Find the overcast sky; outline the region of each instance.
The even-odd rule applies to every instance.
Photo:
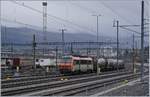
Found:
[[[81,1],[83,0],[78,1],[70,0],[62,0],[64,1],[58,0],[59,1],[50,0],[49,2],[48,0],[47,13],[50,15],[58,17],[58,19],[54,18],[50,16],[47,17],[47,23],[48,31],[59,32],[60,27],[61,28],[66,28],[68,33],[90,33],[96,35],[96,17],[95,17],[91,15],[98,14],[102,14],[99,18],[99,35],[108,36],[116,36],[116,28],[112,27],[114,19],[119,20],[120,25],[129,25],[133,24],[140,25],[141,15],[140,16],[141,8],[141,0],[112,0],[108,1],[102,0],[94,0],[96,1],[89,0]],[[31,10],[27,8],[14,3],[13,0],[9,1],[1,1],[1,8],[2,18],[7,19],[13,21],[18,21],[27,24],[38,26],[42,29],[42,22],[43,24],[42,14],[39,13]],[[29,6],[38,10],[42,11],[42,1],[15,1],[20,4]],[[128,36],[126,37],[128,37],[132,35],[132,33],[128,31],[120,29],[120,34],[119,32],[120,37]],[[5,21],[2,22],[3,25],[12,26],[16,26],[29,27],[27,26],[14,23],[9,23]],[[145,4],[145,17],[148,18],[148,1],[146,1]],[[131,28],[136,31],[140,32],[140,28],[138,27]],[[71,22],[71,23],[64,22],[59,19],[63,19],[64,20]]]

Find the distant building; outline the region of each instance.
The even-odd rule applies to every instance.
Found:
[[[100,52],[101,56],[108,57],[116,57],[117,56],[117,52],[113,47],[109,46],[106,46],[100,50]]]

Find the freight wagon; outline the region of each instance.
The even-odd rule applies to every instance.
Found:
[[[20,58],[1,58],[1,66],[2,70],[4,68],[12,68],[13,69],[17,67],[18,66],[19,68],[20,64]]]
[[[110,71],[120,69],[124,69],[124,64],[123,60],[119,59],[118,62],[118,66],[117,63],[117,59],[109,59],[103,58],[99,58],[98,60],[98,64],[102,72],[103,71]]]
[[[50,72],[56,71],[57,66],[56,68],[57,64],[56,66],[56,59],[54,59],[46,58],[48,59],[44,58],[46,59],[42,58],[40,59],[36,59],[35,62],[36,67],[37,67],[41,68],[39,67],[43,68],[48,72],[52,71]]]

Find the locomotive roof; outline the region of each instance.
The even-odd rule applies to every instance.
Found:
[[[92,58],[84,56],[85,57],[81,56],[83,57],[77,56],[64,56],[64,58],[71,58],[77,60],[92,60]]]

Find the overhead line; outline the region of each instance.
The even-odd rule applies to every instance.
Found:
[[[2,21],[12,22],[15,23],[20,24],[25,26],[32,27],[40,28],[40,26],[33,25],[20,22],[21,21],[18,21],[14,20],[16,21],[5,19],[6,18],[1,18]]]
[[[86,7],[82,6],[81,5],[76,3],[77,4],[70,2],[71,4],[75,6],[80,8],[81,9],[85,10],[90,13],[95,13],[97,12],[93,10]]]
[[[18,21],[14,20],[13,22],[13,20],[9,20],[4,18],[1,18],[2,21],[11,22],[9,23],[14,23],[25,26],[25,27],[34,29],[37,28],[36,30],[37,30],[41,29],[39,30],[42,31],[42,27],[35,25],[33,25],[25,23]],[[38,34],[39,34],[38,31],[35,32]],[[54,29],[54,28],[53,27],[53,29]]]
[[[127,28],[120,26],[120,28],[130,31],[134,32],[138,34],[142,34],[140,32]]]
[[[92,44],[90,45],[95,45],[100,44],[98,45],[103,44],[116,44],[116,42],[65,42],[66,45],[72,45],[70,44],[79,45],[87,45]],[[32,46],[32,43],[2,43],[2,46],[14,45],[15,47],[15,45],[18,46]],[[36,42],[37,45],[63,45],[63,42]]]
[[[120,27],[120,28],[130,31],[134,32],[138,34],[142,34],[141,33],[131,29],[123,27]],[[145,34],[144,36],[149,36],[149,34]]]
[[[131,24],[134,24],[132,23],[127,19],[125,18],[116,11],[109,6],[107,5],[103,2],[101,2],[104,6],[105,7],[110,10],[116,15],[117,15],[121,18],[127,22]]]
[[[59,2],[63,1],[61,2],[66,1],[72,1],[76,2],[81,1],[109,1],[107,2],[112,1],[125,1],[123,0],[47,0],[50,1],[61,1]],[[125,0],[128,1],[140,1],[138,0]],[[42,0],[32,0],[35,1],[44,1]],[[26,1],[24,0],[17,0],[20,1]],[[28,1],[32,1],[30,0],[25,0]],[[6,1],[10,1],[12,0],[8,0]]]
[[[91,32],[95,32],[95,31],[83,26],[79,25],[67,20],[63,19],[59,17],[57,17],[48,13],[46,14],[50,17],[52,17],[63,22],[65,22],[69,24],[70,25],[71,24],[75,26],[85,30],[88,31],[90,30]],[[34,11],[42,14],[42,11],[36,9],[32,7],[25,5],[26,4],[23,5],[15,1],[10,1],[12,2],[19,5],[27,8]]]
[[[122,26],[118,26],[121,27],[140,27],[142,25],[120,25]]]

